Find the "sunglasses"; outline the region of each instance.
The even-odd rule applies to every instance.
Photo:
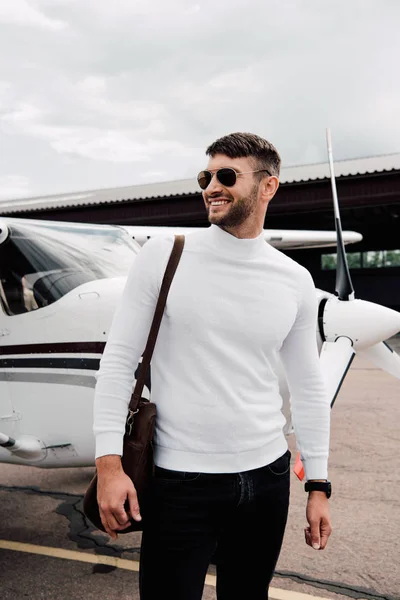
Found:
[[[233,168],[222,168],[213,173],[211,171],[205,170],[201,171],[198,175],[197,180],[199,185],[202,190],[205,190],[210,184],[214,174],[221,185],[225,187],[233,187],[237,181],[237,177],[245,174],[261,172],[266,171],[270,177],[271,173],[266,169],[261,169],[253,171],[237,173]]]

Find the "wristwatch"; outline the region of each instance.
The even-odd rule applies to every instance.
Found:
[[[307,481],[305,484],[305,488],[304,488],[306,492],[316,491],[320,491],[325,492],[328,499],[330,498],[332,491],[331,482],[327,480],[328,481]]]

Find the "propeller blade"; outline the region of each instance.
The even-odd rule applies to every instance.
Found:
[[[355,353],[351,340],[346,337],[340,337],[334,342],[324,342],[321,350],[320,359],[321,368],[328,395],[330,399],[330,403],[332,408],[340,389],[353,360]]]
[[[354,290],[349,270],[343,239],[342,230],[337,193],[333,162],[330,128],[326,129],[328,153],[333,199],[336,232],[337,236],[337,256],[336,279],[335,289],[338,297],[341,300],[349,301],[354,299]]]
[[[381,369],[394,376],[400,379],[400,357],[386,342],[381,342],[359,352],[359,355],[367,359]]]

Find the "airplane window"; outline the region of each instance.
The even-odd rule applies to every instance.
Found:
[[[140,249],[124,230],[116,227],[89,225],[58,224],[33,221],[29,223],[14,221],[9,222],[9,237],[0,247],[0,303],[4,311],[10,316],[40,309],[53,303],[78,286],[94,280],[126,275],[134,256]]]

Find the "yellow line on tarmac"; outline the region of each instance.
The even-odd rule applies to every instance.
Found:
[[[0,549],[35,554],[45,556],[95,564],[102,564],[126,570],[139,572],[139,562],[106,555],[91,554],[91,553],[65,549],[4,540],[0,540]],[[323,598],[301,593],[275,588],[270,588],[270,600],[327,600]],[[216,576],[207,574],[205,584],[214,587],[216,586]]]
[[[29,553],[56,558],[71,560],[95,564],[102,564],[133,571],[139,571],[139,565],[138,561],[133,561],[106,555],[100,555],[53,547],[43,546],[25,543],[0,540],[0,549]]]

